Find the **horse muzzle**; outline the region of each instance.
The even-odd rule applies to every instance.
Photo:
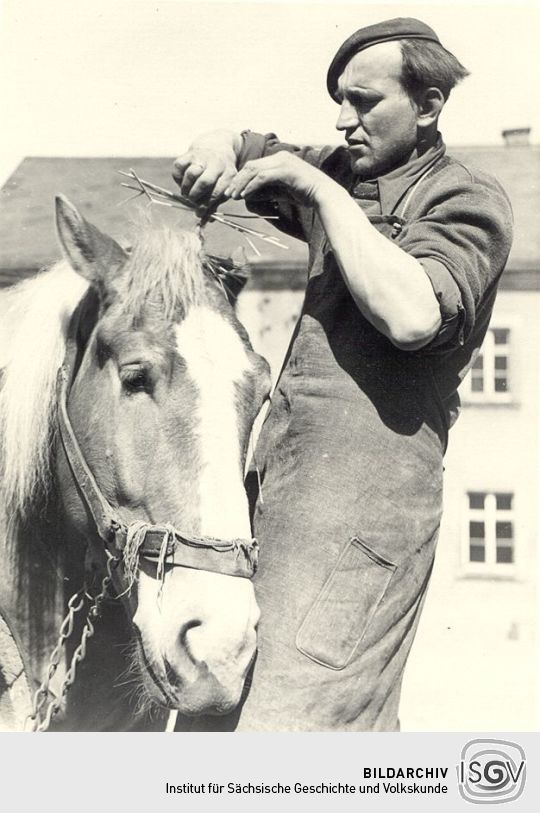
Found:
[[[187,715],[208,714],[222,714],[232,710],[240,700],[244,682],[256,650],[256,629],[260,615],[251,581],[238,577],[182,568],[172,568],[167,575],[161,592],[154,578],[142,567],[137,586],[137,609],[133,619],[139,645],[139,662],[146,691],[157,702]]]

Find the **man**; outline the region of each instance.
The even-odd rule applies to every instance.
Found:
[[[280,215],[279,226],[309,242],[309,280],[303,307],[255,454],[263,487],[254,509],[254,531],[261,543],[261,565],[255,584],[262,613],[253,682],[236,724],[241,730],[393,730],[398,728],[398,704],[403,671],[418,622],[432,567],[442,505],[442,462],[449,428],[458,410],[457,389],[486,333],[496,290],[511,244],[512,216],[507,196],[492,177],[470,170],[446,156],[437,121],[452,87],[468,73],[442,45],[434,31],[416,19],[394,19],[358,30],[341,46],[330,66],[326,85],[340,107],[337,128],[343,132],[348,146],[317,149],[283,146],[274,135],[235,134],[219,131],[201,136],[175,164],[174,174],[183,194],[205,207],[226,198],[244,198],[256,210]]]

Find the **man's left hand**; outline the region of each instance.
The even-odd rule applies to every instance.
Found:
[[[285,151],[280,151],[272,155],[259,159],[247,161],[243,168],[236,175],[225,191],[227,197],[237,199],[249,197],[269,186],[283,188],[287,194],[303,205],[312,206],[316,203],[319,195],[323,187],[334,182],[322,172],[295,155]]]

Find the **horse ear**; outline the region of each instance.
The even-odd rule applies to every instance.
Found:
[[[104,234],[83,218],[76,208],[63,196],[57,196],[55,200],[56,208],[56,223],[58,235],[65,257],[76,272],[89,281],[91,285],[97,287],[101,294],[105,293],[108,287],[108,280],[116,275],[119,269],[127,259],[128,255],[114,239]]]

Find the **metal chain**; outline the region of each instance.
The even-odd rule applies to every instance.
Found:
[[[56,645],[53,650],[50,657],[45,679],[35,693],[33,699],[32,708],[32,712],[27,718],[27,723],[32,720],[33,724],[31,730],[37,730],[38,719],[49,695],[49,684],[59,666],[62,651],[66,641],[73,633],[75,615],[83,608],[85,595],[83,590],[80,590],[68,600],[68,611],[62,623]]]
[[[93,623],[100,615],[103,603],[107,597],[112,583],[112,571],[120,564],[121,558],[112,556],[106,549],[107,561],[107,575],[102,579],[100,592],[96,595],[87,613],[79,644],[73,654],[70,664],[60,688],[60,693],[58,697],[54,696],[49,701],[45,710],[44,707],[50,694],[49,684],[59,665],[62,651],[73,632],[75,616],[84,606],[85,597],[88,595],[84,589],[80,590],[71,597],[68,602],[68,611],[62,623],[56,646],[50,656],[46,677],[34,695],[32,712],[26,719],[31,722],[31,731],[45,732],[49,727],[54,716],[61,708],[62,702],[68,691],[75,681],[78,664],[82,662],[86,655],[86,646],[88,639],[92,637],[95,631]]]

